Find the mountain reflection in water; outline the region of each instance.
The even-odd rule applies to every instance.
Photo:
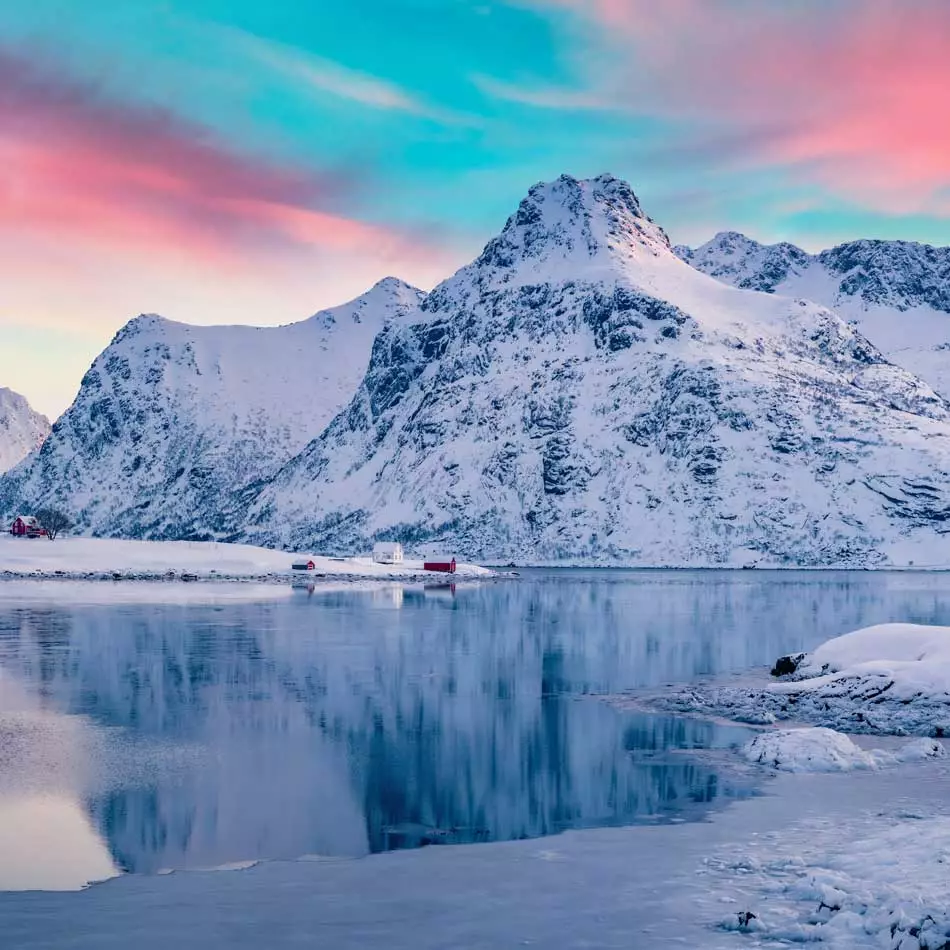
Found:
[[[428,590],[408,586],[295,594],[289,599],[261,603],[70,605],[68,583],[58,603],[0,599],[0,806],[57,792],[80,800],[118,868],[139,873],[313,854],[352,857],[397,848],[535,837],[574,828],[697,817],[714,803],[751,792],[740,771],[722,767],[725,756],[689,755],[681,750],[726,748],[747,736],[745,729],[671,717],[621,714],[589,695],[757,666],[856,626],[887,619],[949,622],[938,601],[941,579],[914,575],[563,571],[528,573],[518,581]],[[45,744],[22,739],[41,721]]]

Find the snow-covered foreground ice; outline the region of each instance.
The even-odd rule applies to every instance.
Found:
[[[303,559],[314,561],[314,574],[300,572],[303,577],[320,576],[391,579],[419,576],[446,577],[423,571],[423,562],[408,560],[399,565],[376,564],[370,557],[333,558],[301,552],[288,552],[246,545],[215,542],[175,541],[163,542],[84,538],[60,538],[51,543],[42,539],[22,539],[0,534],[0,577],[45,576],[80,577],[118,573],[124,576],[157,577],[170,572],[194,574],[197,578],[238,579],[289,576],[293,562]],[[472,564],[458,563],[456,577],[483,577],[492,575],[491,571]]]
[[[0,868],[12,846],[28,856],[44,846],[29,830],[61,829],[71,863],[53,867],[61,842],[47,849],[31,880],[11,864],[12,886],[66,886],[123,869],[127,873],[79,893],[0,893],[0,947],[39,948],[396,948],[710,948],[783,946],[822,939],[828,947],[935,948],[947,942],[950,762],[935,739],[847,737],[821,729],[735,729],[727,743],[701,736],[719,727],[697,719],[616,715],[590,696],[749,668],[790,649],[813,651],[826,635],[893,615],[947,622],[939,577],[762,577],[760,572],[697,576],[586,572],[553,576],[528,571],[520,584],[461,584],[457,598],[410,596],[410,585],[367,583],[381,596],[357,594],[360,583],[341,582],[347,593],[199,607],[77,608],[65,599],[45,605],[15,605],[0,627],[7,707],[7,842],[0,841]],[[494,821],[492,843],[366,853],[369,834],[404,830],[410,819],[463,830],[485,814]],[[610,822],[625,795],[643,813],[668,823],[544,833]],[[256,585],[72,584],[59,589],[205,588],[239,591]],[[766,794],[723,806],[725,782]],[[322,723],[336,723],[349,759],[336,758]],[[922,646],[907,639],[907,655],[888,650],[893,664],[915,662]],[[26,797],[44,806],[41,826],[22,810]],[[694,793],[715,808],[684,809]],[[391,603],[383,591],[400,587],[407,596]],[[0,584],[2,592],[51,582]],[[361,836],[363,848],[340,848]],[[846,663],[864,660],[849,648]]]
[[[235,873],[194,873],[123,877],[75,894],[0,894],[0,915],[6,945],[26,950],[53,948],[239,948],[318,946],[349,948],[489,948],[531,946],[551,948],[722,948],[775,946],[822,941],[829,947],[938,948],[950,938],[950,899],[946,879],[950,854],[950,818],[946,818],[947,759],[891,770],[833,774],[779,774],[767,795],[737,804],[702,823],[573,832],[551,839],[395,852],[363,859],[266,863]]]
[[[827,641],[811,653],[789,658],[788,668],[795,671],[775,682],[764,670],[735,684],[700,683],[632,699],[631,705],[643,704],[673,712],[710,715],[763,725],[782,720],[810,723],[852,733],[950,737],[950,627],[892,623],[864,628]]]

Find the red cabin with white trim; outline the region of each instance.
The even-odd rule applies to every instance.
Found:
[[[47,537],[47,532],[35,517],[18,515],[14,520],[10,529],[10,534],[17,537],[26,537],[30,538]]]

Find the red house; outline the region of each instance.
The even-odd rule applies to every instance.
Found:
[[[456,571],[456,561],[454,557],[449,561],[441,560],[424,561],[424,570],[428,571],[454,574]]]
[[[31,516],[24,516],[20,515],[15,518],[10,529],[11,534],[18,537],[38,538],[47,536],[47,532],[35,517]]]
[[[316,566],[314,560],[309,560],[305,561],[299,561],[292,564],[292,569],[296,571],[314,571]]]

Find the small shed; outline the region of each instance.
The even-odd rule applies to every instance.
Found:
[[[294,562],[291,567],[295,571],[314,571],[316,566],[314,561],[311,559]]]
[[[382,564],[401,564],[404,560],[404,552],[401,544],[397,542],[379,542],[375,544],[373,551],[373,558],[374,562]]]
[[[454,557],[450,559],[440,558],[433,558],[424,562],[424,570],[434,572],[454,574],[456,571],[456,561]]]
[[[10,529],[10,533],[15,536],[33,538],[47,536],[47,531],[42,526],[36,517],[32,516],[18,515],[14,520]]]

